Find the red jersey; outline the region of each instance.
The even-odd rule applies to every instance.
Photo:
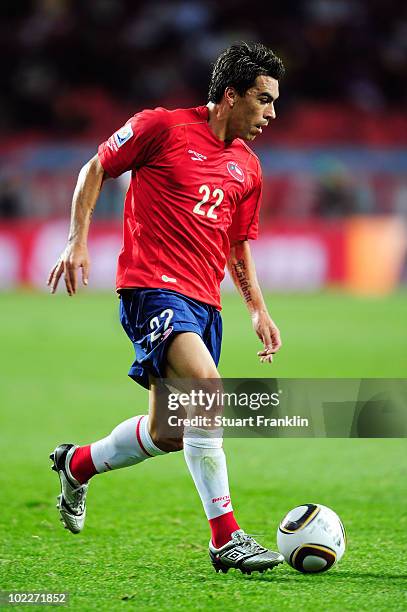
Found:
[[[205,105],[195,108],[170,111],[163,108],[143,111],[135,115],[119,130],[98,147],[98,155],[104,170],[112,177],[116,177],[128,170],[132,170],[131,181],[125,200],[124,211],[123,245],[118,260],[117,289],[136,287],[171,289],[220,309],[220,287],[231,241],[257,238],[259,209],[262,183],[259,160],[247,145],[238,138],[227,144],[215,136],[208,123],[209,111]]]

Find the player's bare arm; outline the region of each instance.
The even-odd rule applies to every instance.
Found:
[[[67,245],[55,265],[51,270],[47,281],[51,293],[55,293],[61,276],[63,273],[68,294],[72,296],[76,293],[77,285],[77,270],[82,267],[82,282],[86,286],[88,282],[90,263],[87,245],[87,240],[92,214],[104,180],[108,177],[103,168],[97,155],[96,155],[83,166],[79,174],[72,201],[70,230]]]
[[[254,330],[264,346],[263,350],[259,351],[258,354],[261,362],[272,362],[273,356],[282,346],[279,329],[269,315],[257,278],[255,267],[248,240],[244,240],[232,243],[227,265],[232,278],[249,311],[251,317]]]

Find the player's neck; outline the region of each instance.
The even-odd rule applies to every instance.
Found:
[[[212,102],[208,102],[207,106],[209,113],[208,123],[215,136],[220,140],[225,142],[229,142],[234,139],[229,137],[227,127],[228,129],[228,125],[227,114],[226,110],[222,104],[216,104]]]

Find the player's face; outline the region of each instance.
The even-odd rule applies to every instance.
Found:
[[[262,134],[262,129],[268,125],[269,121],[276,117],[274,103],[278,97],[279,93],[279,87],[277,79],[267,76],[258,76],[253,86],[247,90],[244,96],[235,95],[229,118],[228,127],[228,132],[232,139],[238,137],[250,141],[255,139],[257,135]]]

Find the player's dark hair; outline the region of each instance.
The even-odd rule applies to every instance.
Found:
[[[209,88],[208,99],[209,102],[219,103],[222,99],[226,87],[234,87],[240,96],[243,96],[248,89],[253,86],[257,76],[265,75],[280,80],[285,72],[284,66],[280,58],[275,55],[272,50],[260,43],[252,43],[240,42],[232,45],[220,54],[214,64]]]

